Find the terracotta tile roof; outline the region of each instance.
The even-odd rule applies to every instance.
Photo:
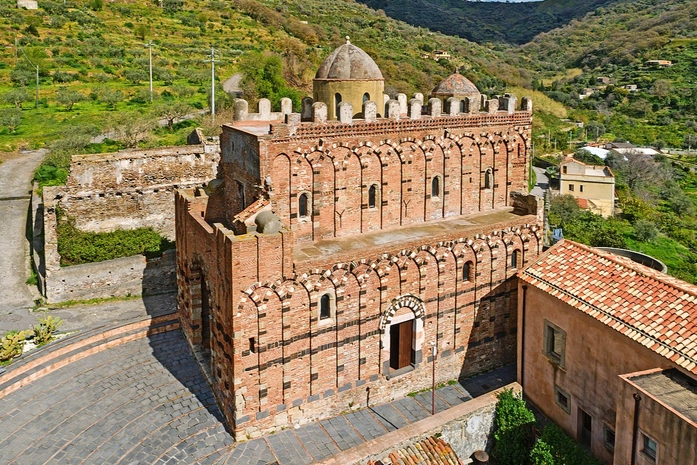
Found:
[[[379,461],[370,461],[365,465],[376,465],[380,464],[387,465],[464,465],[464,462],[458,458],[450,445],[442,439],[432,436],[419,442],[411,444],[406,447],[394,451],[384,458]]]
[[[519,273],[519,278],[593,317],[692,373],[697,374],[697,287],[622,257],[598,250],[567,240],[562,240]]]
[[[589,207],[588,200],[583,198],[576,198],[576,201],[580,208],[584,209],[588,209]]]

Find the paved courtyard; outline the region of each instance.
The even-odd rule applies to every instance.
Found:
[[[285,465],[308,464],[318,461],[429,416],[431,407],[431,393],[426,392],[385,404],[314,423],[297,429],[286,429],[266,437],[236,444],[225,429],[211,393],[180,331],[173,330],[128,342],[83,358],[53,371],[21,388],[3,396],[3,392],[11,383],[0,379],[0,464],[74,464],[145,464],[184,463],[258,465],[274,464]],[[436,410],[440,411],[471,399],[470,392],[480,394],[511,382],[515,376],[512,366],[463,382],[437,389]]]

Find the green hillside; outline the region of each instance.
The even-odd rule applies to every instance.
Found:
[[[524,44],[539,34],[557,28],[598,8],[617,2],[619,0],[550,0],[522,3],[465,1],[461,0],[360,0],[373,8],[382,10],[389,16],[412,24],[424,27],[450,35],[462,37],[479,43],[494,42],[504,42],[514,44]]]
[[[323,58],[347,36],[373,56],[383,72],[390,92],[427,92],[459,65],[463,73],[484,88],[503,88],[503,80],[515,84],[526,84],[530,78],[506,61],[502,54],[462,39],[452,38],[395,21],[356,2],[248,0],[162,0],[162,8],[159,2],[140,0],[108,3],[101,0],[40,1],[40,9],[32,11],[15,8],[15,0],[0,0],[0,114],[0,150],[12,150],[23,146],[36,147],[56,139],[67,138],[85,140],[85,135],[132,123],[155,109],[161,118],[176,103],[186,104],[191,111],[204,111],[209,107],[210,69],[210,49],[215,46],[217,79],[219,83],[240,70],[263,81],[242,83],[249,99],[287,95],[295,98],[309,91],[314,72]],[[190,128],[173,125],[172,130],[157,130],[147,143],[135,135],[128,141],[84,150],[112,150],[127,144],[151,145],[181,143]],[[424,48],[448,49],[454,58],[451,62],[422,58]],[[153,42],[153,78],[155,102],[150,105],[147,41]],[[216,107],[220,111],[231,103],[225,92],[216,92]],[[36,65],[40,74],[38,108],[34,108]],[[150,128],[146,125],[131,132],[148,133]]]
[[[533,87],[544,91],[551,97],[575,109],[572,115],[586,122],[594,120],[600,123],[609,138],[627,139],[635,143],[677,147],[689,144],[697,128],[697,8],[695,0],[640,0],[598,9],[582,19],[538,37],[518,50],[519,65],[538,71]],[[652,59],[669,61],[670,65],[651,65]],[[585,99],[579,98],[585,89],[594,89]],[[599,76],[609,78],[609,83],[598,83]],[[567,71],[576,67],[579,71],[570,76]]]

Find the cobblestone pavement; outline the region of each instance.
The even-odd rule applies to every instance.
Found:
[[[274,463],[281,465],[307,465],[327,458],[338,453],[430,416],[432,402],[430,390],[395,401],[324,420],[296,429],[287,429],[268,436],[239,444],[227,452],[220,463],[242,465],[266,465]],[[445,386],[436,390],[436,411],[439,412],[472,399],[470,392],[476,392],[478,396],[513,382],[516,377],[514,364],[452,385]]]
[[[211,393],[180,331],[170,331],[126,343],[84,358],[55,371],[0,399],[0,464],[150,464],[183,463],[257,465],[308,465],[430,416],[431,392],[425,392],[384,404],[313,423],[296,429],[286,429],[262,438],[236,444],[224,428],[221,415]],[[482,394],[515,380],[515,366],[509,366],[463,382],[443,387],[436,391],[436,410],[441,411],[472,399],[470,392]]]
[[[130,342],[82,359],[55,371],[0,399],[0,464],[82,463],[88,464],[201,463],[216,463],[234,442],[224,428],[212,395],[180,331],[170,331]]]

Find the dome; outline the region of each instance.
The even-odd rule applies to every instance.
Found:
[[[384,80],[380,70],[374,61],[368,54],[358,47],[350,43],[347,36],[347,43],[337,48],[323,61],[316,74],[315,79],[318,80]]]
[[[467,97],[475,96],[476,97],[480,96],[481,94],[475,85],[465,77],[458,73],[454,73],[441,82],[432,92],[432,96],[444,96]]]

